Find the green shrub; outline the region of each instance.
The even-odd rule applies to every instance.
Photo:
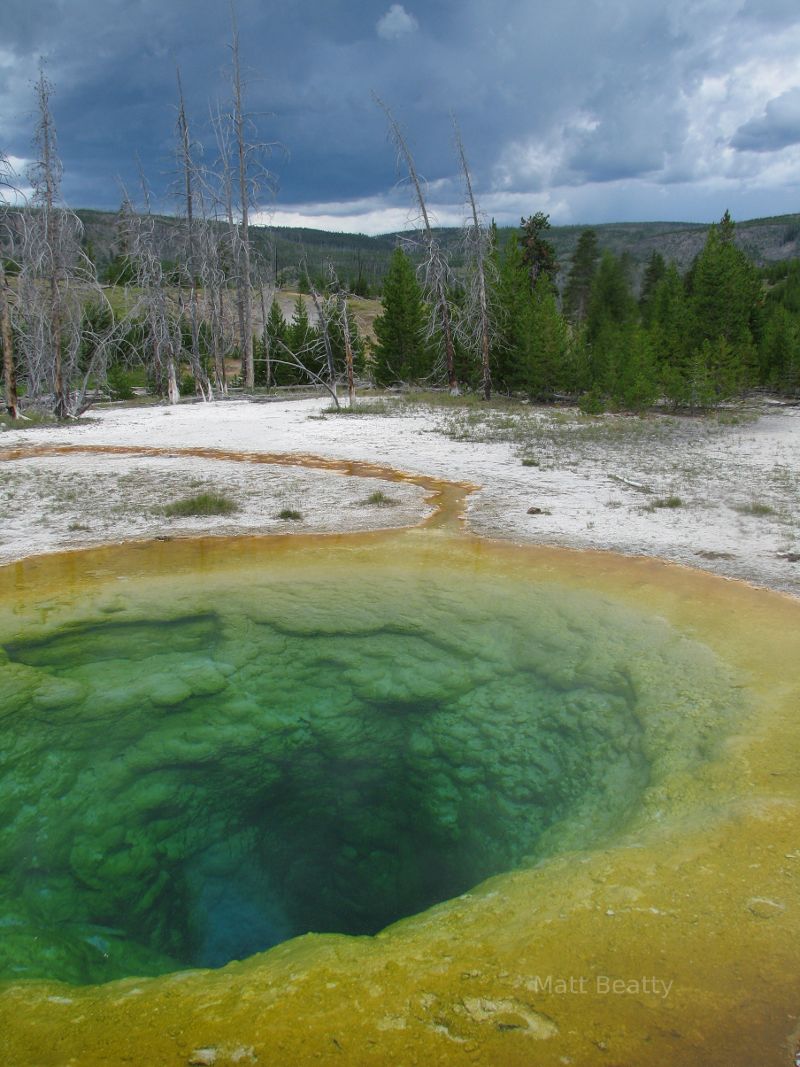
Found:
[[[119,364],[114,364],[108,368],[106,378],[110,396],[112,400],[119,401],[132,399],[135,394],[133,389],[134,375],[132,374]]]
[[[682,499],[676,495],[671,495],[667,497],[655,499],[652,503],[652,507],[657,508],[667,508],[671,509],[681,507],[683,503]]]
[[[179,392],[181,396],[194,396],[196,392],[195,377],[190,374],[186,373],[181,375],[179,382]]]
[[[579,402],[579,409],[583,414],[594,415],[604,414],[606,407],[606,401],[597,393],[592,391],[582,395]]]
[[[193,496],[180,499],[164,507],[163,512],[167,517],[178,517],[209,516],[230,514],[238,510],[238,506],[235,501],[221,494],[210,492],[205,492]]]
[[[392,506],[397,504],[396,500],[386,495],[383,491],[377,490],[370,494],[364,503],[373,506]]]
[[[294,509],[288,508],[284,508],[278,514],[278,518],[285,521],[300,521],[303,517],[302,513]]]
[[[754,500],[746,504],[737,506],[735,510],[741,514],[759,517],[764,517],[772,515],[776,513],[774,508],[767,504],[759,501]]]

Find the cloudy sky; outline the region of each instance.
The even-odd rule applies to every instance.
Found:
[[[619,220],[714,220],[728,207],[738,219],[800,211],[800,5],[797,0],[430,0],[303,0],[237,0],[247,105],[256,116],[260,137],[283,146],[271,158],[278,189],[263,205],[274,223],[376,233],[403,227],[408,218],[408,190],[399,184],[395,155],[371,91],[388,101],[406,131],[440,225],[456,224],[462,217],[462,198],[452,146],[450,112],[458,118],[482,210],[505,224],[542,209],[557,223],[585,224]],[[218,100],[227,107],[230,7],[201,0],[3,0],[0,4],[0,149],[13,157],[21,173],[32,154],[33,90],[40,56],[55,87],[52,105],[64,167],[64,196],[72,206],[117,208],[120,182],[135,183],[137,155],[164,209],[174,167],[175,67],[181,68],[191,123],[210,163],[214,153],[206,116]]]

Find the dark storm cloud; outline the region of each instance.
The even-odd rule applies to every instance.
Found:
[[[746,180],[751,191],[756,172],[734,173],[724,146],[754,149],[766,162],[772,149],[798,142],[788,70],[800,41],[800,21],[794,0],[589,0],[426,0],[307,0],[303,6],[268,0],[237,0],[248,106],[258,119],[260,137],[286,146],[271,157],[279,180],[278,204],[315,205],[353,201],[391,204],[396,168],[383,117],[370,99],[373,88],[391,105],[408,132],[418,164],[447,212],[458,210],[449,111],[457,113],[479,191],[488,210],[515,216],[521,204],[573,215],[595,202],[602,211],[627,200],[638,205],[679,183],[687,217],[706,203],[709,184]],[[172,169],[175,115],[175,65],[180,64],[194,133],[214,155],[207,119],[210,103],[228,98],[229,5],[176,0],[5,0],[0,6],[0,147],[18,157],[31,156],[32,86],[40,54],[55,86],[53,105],[65,167],[65,194],[72,203],[115,207],[120,197],[116,176],[135,186],[137,154],[164,205]]]
[[[736,149],[758,152],[776,151],[791,145],[800,144],[800,86],[787,91],[767,103],[764,113],[742,125],[736,133],[731,143]]]

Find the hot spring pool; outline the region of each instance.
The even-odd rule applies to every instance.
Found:
[[[471,901],[493,899],[480,883],[532,886],[559,870],[565,901],[598,857],[670,849],[673,835],[715,834],[737,804],[737,776],[725,762],[744,736],[760,731],[751,670],[697,619],[689,621],[652,564],[635,578],[635,564],[598,556],[594,582],[587,556],[515,550],[423,531],[394,535],[172,543],[76,553],[4,568],[0,590],[0,824],[0,976],[17,996],[54,980],[75,987],[122,979],[218,968],[288,942],[265,960],[304,944],[300,934],[347,935],[346,944],[375,944],[427,930],[437,945],[436,918],[471,910]],[[522,951],[553,934],[538,916],[521,942],[517,904],[503,918],[493,907],[480,952],[502,956],[511,928]],[[559,1025],[531,996],[529,965],[525,996],[501,997],[503,1012],[531,1017],[494,1034]],[[562,923],[564,968],[575,950],[594,944],[567,907]],[[642,891],[637,882],[599,912],[607,922],[638,904]],[[671,954],[653,943],[651,969],[678,980]],[[445,973],[454,951],[428,950]],[[373,943],[349,940],[354,935],[376,935],[403,919]],[[645,926],[662,909],[642,902]],[[480,1006],[466,1016],[492,1018],[493,1009]]]

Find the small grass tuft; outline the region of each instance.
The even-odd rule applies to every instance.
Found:
[[[379,398],[373,400],[357,401],[353,407],[343,405],[337,408],[334,404],[322,409],[322,415],[347,416],[363,416],[397,414],[399,410],[396,403]]]
[[[231,514],[239,509],[235,501],[221,494],[210,492],[206,492],[183,498],[163,507],[163,513],[169,517],[199,517]]]
[[[284,508],[278,513],[277,518],[286,521],[301,521],[303,517],[302,513],[294,509],[288,508]]]
[[[382,490],[376,490],[368,496],[364,502],[366,505],[375,506],[393,506],[397,504],[397,500],[388,496]]]
[[[534,457],[523,457],[520,464],[524,467],[539,467],[540,465],[539,460]]]
[[[746,504],[734,507],[739,514],[759,517],[764,517],[776,514],[775,509],[769,505],[763,502],[754,500]]]
[[[674,509],[683,506],[683,500],[679,496],[673,495],[666,497],[656,498],[640,510],[651,513],[658,509]]]

